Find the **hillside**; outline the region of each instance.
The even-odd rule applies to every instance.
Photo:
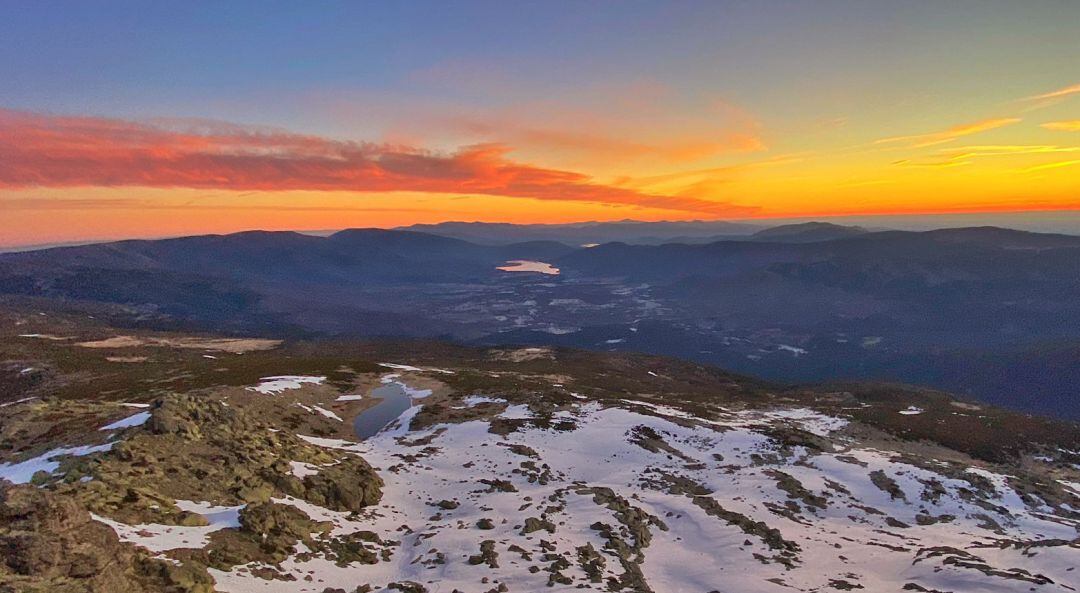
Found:
[[[245,592],[609,590],[630,591],[793,590],[1071,591],[1080,522],[1080,425],[1025,416],[932,392],[894,386],[853,385],[788,388],[670,359],[543,348],[472,349],[435,343],[285,343],[204,335],[119,331],[89,319],[8,309],[0,324],[3,353],[0,477],[20,485],[0,486],[0,538],[6,550],[0,583],[16,590]],[[401,411],[385,416],[379,410],[404,396]]]

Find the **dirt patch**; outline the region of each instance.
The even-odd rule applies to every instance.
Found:
[[[174,338],[162,337],[115,336],[107,339],[75,343],[75,345],[86,348],[128,348],[146,346],[197,349],[226,352],[237,354],[254,351],[270,350],[280,345],[283,340],[248,338],[220,338],[178,337]]]
[[[531,347],[512,350],[494,350],[490,353],[490,357],[495,360],[500,360],[512,362],[523,362],[546,359],[551,360],[555,358],[553,349],[544,347]]]

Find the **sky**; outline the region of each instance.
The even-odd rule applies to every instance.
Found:
[[[1080,206],[1080,1],[842,1],[340,2],[133,2],[0,0],[0,246],[270,229],[332,229],[462,220],[553,223],[592,220],[878,219],[888,214],[907,220],[937,213],[948,220],[1070,219]]]

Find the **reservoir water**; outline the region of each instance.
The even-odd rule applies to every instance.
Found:
[[[412,406],[412,399],[405,386],[397,382],[388,382],[372,390],[371,396],[380,400],[376,405],[360,413],[354,421],[354,432],[360,439],[366,439],[376,434]]]
[[[506,262],[506,265],[497,267],[498,270],[508,272],[532,272],[553,275],[559,275],[560,270],[550,264],[545,262],[526,260],[512,260]]]

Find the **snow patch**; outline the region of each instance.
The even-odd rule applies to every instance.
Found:
[[[269,395],[276,395],[288,390],[301,388],[304,384],[312,384],[316,385],[321,384],[326,380],[326,376],[287,376],[279,376],[265,377],[260,379],[260,384],[252,387],[247,387],[247,390]]]
[[[144,425],[151,417],[151,412],[141,412],[99,428],[102,431],[108,431]]]
[[[0,465],[0,479],[5,479],[16,484],[28,483],[37,472],[42,471],[51,474],[59,468],[61,458],[68,456],[78,457],[109,450],[115,443],[110,442],[100,445],[92,445],[53,449],[41,455],[21,462],[4,464]]]

